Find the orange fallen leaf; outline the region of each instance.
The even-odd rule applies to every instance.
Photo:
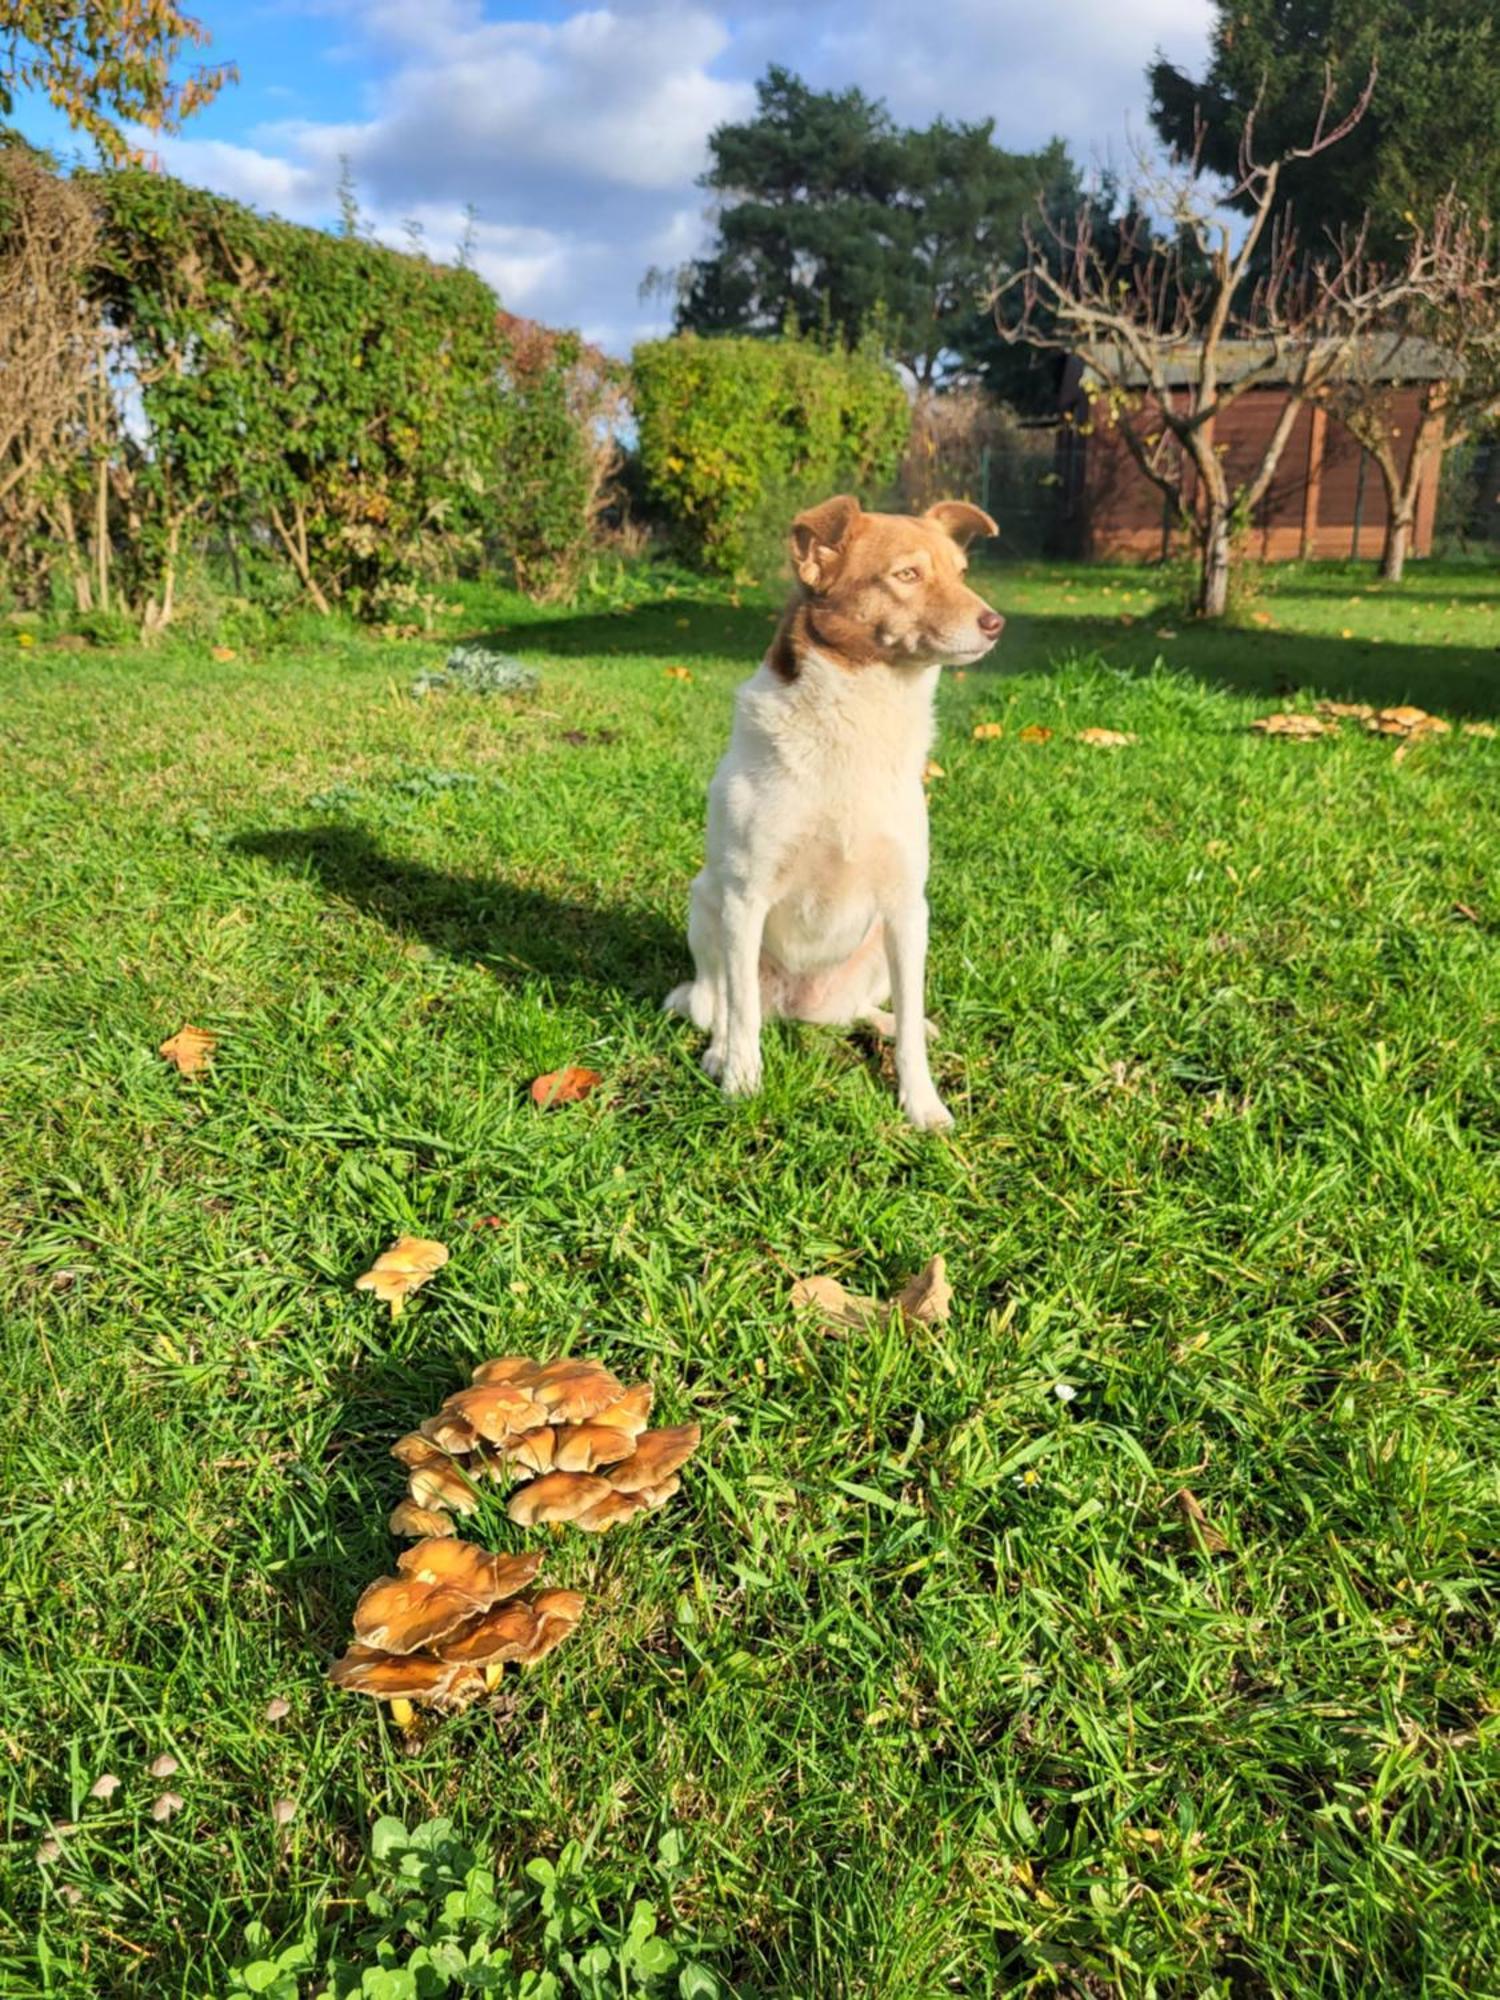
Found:
[[[1269,627],[1274,623],[1271,613],[1264,611],[1256,611],[1251,614],[1252,622],[1261,627]]]
[[[1132,626],[1136,621],[1135,614],[1123,612],[1118,615],[1118,622],[1124,626]]]
[[[569,1066],[557,1072],[545,1074],[536,1078],[531,1087],[532,1100],[541,1108],[550,1108],[560,1104],[580,1101],[588,1097],[602,1080],[601,1074],[586,1068]]]
[[[188,1077],[196,1076],[207,1068],[217,1045],[217,1037],[213,1033],[191,1025],[185,1025],[176,1034],[160,1045],[159,1054],[178,1069],[181,1074]]]
[[[211,657],[217,662],[224,663],[236,658],[236,649],[225,645],[216,645],[211,648]]]
[[[674,665],[664,669],[664,677],[684,682],[691,682],[693,677],[691,671],[684,666]],[[678,621],[684,623],[687,621]]]
[[[972,735],[974,740],[994,740],[1002,737],[1004,733],[1003,725],[995,721],[988,721],[976,724],[973,728]]]
[[[1467,903],[1455,901],[1451,908],[1454,914],[1472,923],[1478,923],[1482,920],[1477,910]]]
[[[1173,1498],[1203,1554],[1221,1554],[1229,1547],[1227,1537],[1210,1521],[1197,1497],[1184,1487],[1178,1490]]]
[[[1050,740],[1053,733],[1049,727],[1037,724],[1028,724],[1019,731],[1018,741],[1032,744],[1041,744]]]
[[[1114,748],[1134,745],[1138,740],[1135,734],[1101,727],[1088,727],[1077,732],[1077,740],[1081,743],[1095,747],[1105,747]]]
[[[370,1291],[389,1304],[391,1319],[398,1317],[407,1299],[426,1283],[449,1259],[448,1249],[441,1242],[402,1235],[384,1252],[379,1255],[370,1269],[356,1280],[354,1289]]]
[[[946,778],[947,773],[944,768],[934,760],[928,759],[924,765],[922,776],[925,782]]]

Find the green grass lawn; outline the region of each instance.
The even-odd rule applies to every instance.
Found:
[[[532,699],[409,698],[409,680],[444,647],[328,634],[216,664],[204,645],[74,655],[0,636],[4,1160],[0,1164],[5,1381],[0,1994],[143,1996],[220,1993],[250,1919],[285,1937],[340,1914],[374,1816],[450,1814],[514,1866],[578,1838],[598,1881],[628,1888],[672,1829],[685,1849],[672,1912],[741,1996],[1497,1994],[1500,1990],[1500,1249],[1496,1229],[1500,742],[1454,732],[1407,755],[1355,730],[1309,745],[1260,740],[1244,726],[1289,691],[1416,701],[1455,720],[1500,718],[1500,572],[1422,564],[1399,591],[1350,569],[1287,570],[1235,630],[1189,630],[1140,571],[993,571],[1010,627],[995,668],[944,681],[933,810],[935,1076],[959,1124],[939,1140],[903,1128],[880,1047],[826,1030],[771,1029],[764,1096],[726,1106],[696,1068],[700,1038],[656,1005],[687,964],[682,932],[707,780],[771,609],[694,590],[631,610],[544,613],[473,591],[451,630],[494,630],[543,672]],[[379,1710],[324,1683],[361,1586],[391,1563],[385,1518],[401,1487],[388,1447],[488,1354],[568,1348],[654,1380],[664,1421],[701,1420],[705,1444],[669,1510],[605,1539],[550,1539],[548,1576],[591,1597],[571,1643],[497,1702],[407,1744]],[[838,1339],[789,1310],[791,1280],[818,1270],[884,1290],[940,1249],[959,1295],[946,1328]],[[352,1280],[398,1231],[443,1238],[452,1262],[394,1325]],[[184,1083],[155,1051],[186,1020],[223,1038],[208,1079]],[[540,1115],[528,1080],[570,1061],[606,1076],[588,1103]],[[183,1810],[157,1825],[148,1761],[167,1751]],[[1086,724],[1134,731],[1133,750],[1093,752],[1070,740]]]

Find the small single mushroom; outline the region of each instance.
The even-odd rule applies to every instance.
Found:
[[[637,1441],[633,1455],[607,1472],[608,1483],[619,1492],[632,1493],[660,1485],[690,1457],[701,1441],[701,1428],[697,1423],[645,1432]]]
[[[450,1633],[475,1616],[476,1602],[468,1593],[442,1584],[429,1583],[410,1576],[379,1577],[363,1593],[356,1606],[353,1619],[354,1632],[361,1642],[387,1653],[402,1655],[412,1654]]]
[[[595,1422],[559,1427],[554,1432],[553,1465],[558,1471],[590,1473],[630,1457],[635,1447],[633,1438],[625,1431]]]
[[[412,1471],[408,1483],[409,1496],[417,1506],[426,1509],[445,1509],[467,1515],[477,1511],[478,1502],[470,1483],[452,1460],[442,1459],[421,1465]]]
[[[630,1388],[616,1401],[597,1413],[593,1421],[624,1432],[634,1440],[647,1428],[654,1392],[651,1383],[641,1383]]]
[[[604,1479],[594,1475],[579,1473],[551,1472],[519,1488],[508,1503],[508,1517],[522,1527],[545,1523],[571,1521],[606,1497],[612,1490]]]
[[[400,1502],[389,1517],[389,1531],[398,1537],[411,1538],[428,1538],[452,1536],[457,1532],[451,1518],[444,1512],[419,1506],[409,1498]]]
[[[105,1772],[96,1779],[89,1792],[89,1798],[109,1802],[123,1781],[113,1772]]]
[[[166,1778],[175,1774],[180,1768],[179,1761],[169,1752],[161,1752],[147,1766],[148,1775],[158,1778]]]
[[[539,1552],[510,1555],[493,1554],[463,1540],[430,1539],[418,1543],[398,1556],[397,1571],[418,1581],[462,1591],[484,1610],[502,1600],[512,1598],[534,1580],[542,1559]]]

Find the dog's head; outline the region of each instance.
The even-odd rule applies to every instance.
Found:
[[[977,662],[997,643],[1005,621],[964,582],[969,542],[998,532],[994,521],[979,508],[963,501],[941,501],[919,516],[865,513],[855,498],[841,494],[798,515],[791,528],[791,555],[816,643],[852,669],[878,663],[916,667]]]

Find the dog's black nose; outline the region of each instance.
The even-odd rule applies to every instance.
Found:
[[[979,614],[977,621],[980,631],[987,637],[997,637],[1002,632],[1005,621],[1001,615],[989,608]]]

